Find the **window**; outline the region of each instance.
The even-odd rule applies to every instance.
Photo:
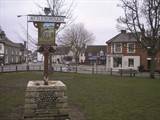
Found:
[[[5,56],[5,63],[8,64],[8,56]]]
[[[134,67],[134,59],[133,58],[129,58],[128,61],[128,67]]]
[[[2,35],[0,35],[0,40],[2,40]]]
[[[6,54],[8,54],[8,49],[6,49]]]
[[[0,50],[2,50],[2,45],[0,45]]]
[[[135,44],[133,43],[128,43],[127,46],[127,52],[130,53],[135,53]]]
[[[13,56],[12,58],[12,64],[14,61]]]
[[[120,43],[115,43],[114,46],[114,52],[117,53],[122,53],[122,44]]]
[[[100,52],[100,56],[104,56],[104,51],[101,50]]]
[[[22,54],[21,50],[19,53],[20,57]]]
[[[122,65],[122,57],[114,57],[113,60],[113,67],[121,67]]]
[[[16,55],[16,63],[18,63],[18,57]]]
[[[111,53],[114,53],[114,44],[111,44]]]
[[[14,55],[14,51],[12,49],[12,55]]]

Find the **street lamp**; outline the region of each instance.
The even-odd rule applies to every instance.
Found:
[[[21,17],[25,16],[27,19],[26,24],[27,22],[26,27],[27,25],[27,41],[25,42],[27,42],[26,46],[27,50],[27,59],[26,57],[27,63],[27,70],[29,70],[29,66],[28,55],[28,48],[29,40],[28,42],[29,38],[28,40],[28,15],[17,15],[18,18]]]

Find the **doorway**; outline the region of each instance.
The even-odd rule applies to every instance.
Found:
[[[147,60],[147,69],[150,70],[151,60]]]

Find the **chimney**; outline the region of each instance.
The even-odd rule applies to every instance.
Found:
[[[121,34],[125,34],[126,32],[126,30],[121,30]]]
[[[26,41],[24,41],[24,46],[26,49]]]
[[[3,39],[5,39],[5,32],[4,31],[0,31],[0,37]]]

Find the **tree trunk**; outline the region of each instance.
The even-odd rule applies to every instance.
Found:
[[[50,52],[49,57],[49,71],[50,73],[53,72],[52,61],[52,54]]]
[[[155,61],[156,55],[152,55],[151,58],[150,71],[150,78],[155,79],[155,75],[156,65],[156,59]]]
[[[78,60],[77,55],[75,60],[76,62],[76,74],[78,71]]]
[[[48,61],[49,53],[46,48],[46,51],[44,53],[44,70],[43,75],[44,73],[43,77],[44,75],[44,85],[48,85]]]

